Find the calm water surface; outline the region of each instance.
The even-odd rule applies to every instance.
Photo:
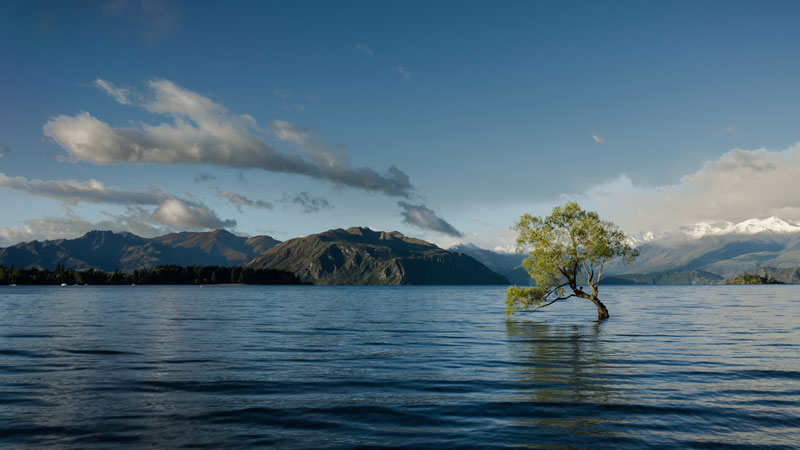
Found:
[[[312,447],[316,448],[385,447],[590,447],[797,448],[800,441],[800,290],[797,286],[605,287],[601,293],[613,317],[598,324],[593,306],[586,300],[570,300],[508,323],[503,316],[504,289],[495,287],[268,287],[245,286],[165,287],[69,287],[0,287],[0,447],[98,448],[121,447]]]

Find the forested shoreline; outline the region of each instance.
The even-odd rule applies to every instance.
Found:
[[[193,265],[189,266],[165,265],[144,269],[138,269],[128,273],[118,271],[106,272],[92,269],[78,270],[67,268],[60,264],[53,271],[33,268],[28,269],[0,266],[0,285],[62,285],[124,285],[128,284],[157,285],[242,284],[275,285],[295,285],[304,284],[294,273],[276,269],[258,269],[235,266],[230,267]]]

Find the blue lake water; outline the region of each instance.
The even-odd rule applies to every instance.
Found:
[[[232,286],[0,287],[0,447],[100,448],[119,447],[258,447],[307,448],[398,447],[670,448],[797,448],[800,441],[800,288],[796,286],[607,287],[600,291],[612,318],[598,323],[595,309],[588,300],[570,300],[506,322],[503,287],[297,287]]]

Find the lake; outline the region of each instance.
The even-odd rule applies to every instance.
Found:
[[[800,438],[800,290],[799,286],[718,286],[602,287],[600,292],[612,318],[598,323],[592,303],[576,298],[506,322],[504,315],[504,287],[293,287],[249,286],[0,287],[0,446],[7,448],[37,446],[77,448],[142,447],[265,447],[300,448],[404,447],[665,448],[797,448]]]

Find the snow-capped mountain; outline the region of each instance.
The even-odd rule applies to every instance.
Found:
[[[800,232],[800,225],[773,216],[765,219],[749,219],[735,224],[727,221],[709,222],[701,222],[695,225],[694,228],[686,233],[690,236],[696,238],[712,235],[741,234],[748,235],[767,233],[773,233],[784,234]]]
[[[708,236],[737,235],[752,235],[772,233],[777,234],[783,234],[800,233],[800,223],[792,222],[774,216],[764,219],[753,218],[737,223],[726,221],[703,221],[690,226],[681,227],[656,233],[649,231],[645,233],[629,235],[628,239],[632,246],[639,246],[652,241],[664,239],[687,237],[694,239],[698,239]]]

